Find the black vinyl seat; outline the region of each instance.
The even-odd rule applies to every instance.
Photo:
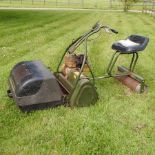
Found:
[[[143,36],[137,35],[132,35],[128,37],[125,40],[121,40],[114,43],[113,42],[112,49],[113,49],[122,54],[129,54],[141,51],[143,51],[146,47],[149,41],[149,38]]]

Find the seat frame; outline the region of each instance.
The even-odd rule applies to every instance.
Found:
[[[122,66],[118,67],[119,68],[123,68],[123,72],[121,71],[120,73],[112,74],[113,69],[119,57],[119,56],[123,54],[124,55],[125,53],[121,53],[117,51],[112,55],[112,56],[106,71],[107,75],[102,77],[100,77],[100,79],[105,78],[115,77],[114,78],[125,76],[129,76],[135,79],[141,83],[140,93],[143,93],[144,92],[145,82],[144,78],[143,78],[140,76],[134,73],[133,72],[137,63],[139,56],[140,55],[136,52],[132,53],[126,53],[127,54],[133,55],[132,56],[131,61],[129,67],[130,68],[122,67],[124,66],[120,67]]]
[[[116,51],[112,56],[108,66],[107,69],[107,74],[112,77],[115,76],[115,75],[112,75],[112,71],[119,57],[119,56],[123,54],[124,56],[124,53],[119,53],[121,52]],[[133,72],[137,63],[139,56],[140,55],[136,52],[132,53],[129,54],[133,56],[132,57],[129,67],[129,71],[132,72]],[[116,75],[117,77],[118,75],[119,74]]]

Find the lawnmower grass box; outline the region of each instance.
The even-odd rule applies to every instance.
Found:
[[[19,107],[24,111],[29,111],[32,109],[40,109],[51,106],[54,107],[60,104],[62,104],[62,100],[63,94],[55,77],[52,72],[43,65],[41,61],[24,61],[26,62],[21,62],[14,66],[12,70],[11,71],[9,79],[9,85],[10,89],[8,91],[8,95],[14,99]]]

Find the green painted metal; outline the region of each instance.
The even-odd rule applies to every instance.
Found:
[[[107,70],[107,74],[111,77],[112,77],[112,71],[117,60],[120,55],[120,53],[116,51],[112,56],[112,57],[108,66]]]
[[[136,56],[133,62],[133,64],[131,68],[130,68],[132,72],[133,72],[137,63],[139,56],[137,52],[133,54],[137,55]]]
[[[75,85],[76,79],[77,81],[78,75],[75,79],[74,74],[75,73],[70,73],[69,77],[67,79],[60,73],[59,72],[56,76],[58,81],[63,88],[68,92],[67,99],[67,104],[71,106],[88,106],[94,104],[98,99],[98,95],[95,87],[91,81],[87,79],[79,79],[77,85],[76,83],[76,88],[73,92],[73,89]]]
[[[132,58],[130,64],[130,66],[127,72],[122,74],[123,73],[113,75],[112,72],[113,69],[117,61],[119,56],[122,55],[121,53],[116,51],[112,56],[112,57],[107,68],[107,74],[110,76],[105,76],[102,78],[115,77],[129,75],[129,72],[133,72],[137,63],[139,57],[137,52],[132,54]]]
[[[135,53],[131,54],[133,55],[131,60],[129,68],[131,72],[133,64],[133,63],[135,59]]]
[[[127,68],[123,66],[118,66],[118,70],[124,73],[126,73],[132,77],[133,78],[140,82],[144,81],[144,78],[132,72]]]
[[[98,95],[96,89],[92,83],[87,79],[82,79],[78,81],[77,86],[75,90],[72,94],[69,101],[69,105],[72,106],[77,106],[81,107],[88,106],[92,105],[96,103],[98,99]]]
[[[59,74],[55,74],[60,85],[69,93],[71,92],[73,88],[73,84],[62,75],[62,73],[57,73]]]

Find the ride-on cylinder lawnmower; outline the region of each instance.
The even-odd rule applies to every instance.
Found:
[[[15,65],[11,71],[9,78],[9,89],[7,92],[9,97],[13,98],[22,111],[29,111],[39,109],[43,109],[49,107],[55,107],[59,105],[74,106],[87,106],[95,103],[98,99],[98,94],[95,87],[95,80],[98,80],[113,77],[117,79],[127,86],[131,89],[139,93],[143,93],[146,89],[145,82],[143,78],[133,72],[138,59],[138,51],[144,50],[148,43],[149,39],[145,37],[137,35],[130,35],[127,39],[116,42],[112,45],[112,49],[116,51],[112,57],[110,62],[108,66],[106,74],[104,76],[96,77],[95,76],[89,64],[88,59],[88,55],[87,44],[89,37],[97,33],[103,29],[107,32],[112,32],[116,34],[119,32],[107,26],[104,26],[98,23],[96,23],[88,32],[79,37],[70,44],[67,48],[63,54],[61,59],[58,65],[56,72],[52,72],[50,69],[43,65],[42,61],[27,61],[21,62]],[[112,71],[116,62],[118,57],[123,54],[128,54],[132,55],[131,63],[129,68],[121,66],[118,67],[118,73],[113,75]],[[85,46],[85,50],[83,54],[76,54],[77,48],[83,43]]]

